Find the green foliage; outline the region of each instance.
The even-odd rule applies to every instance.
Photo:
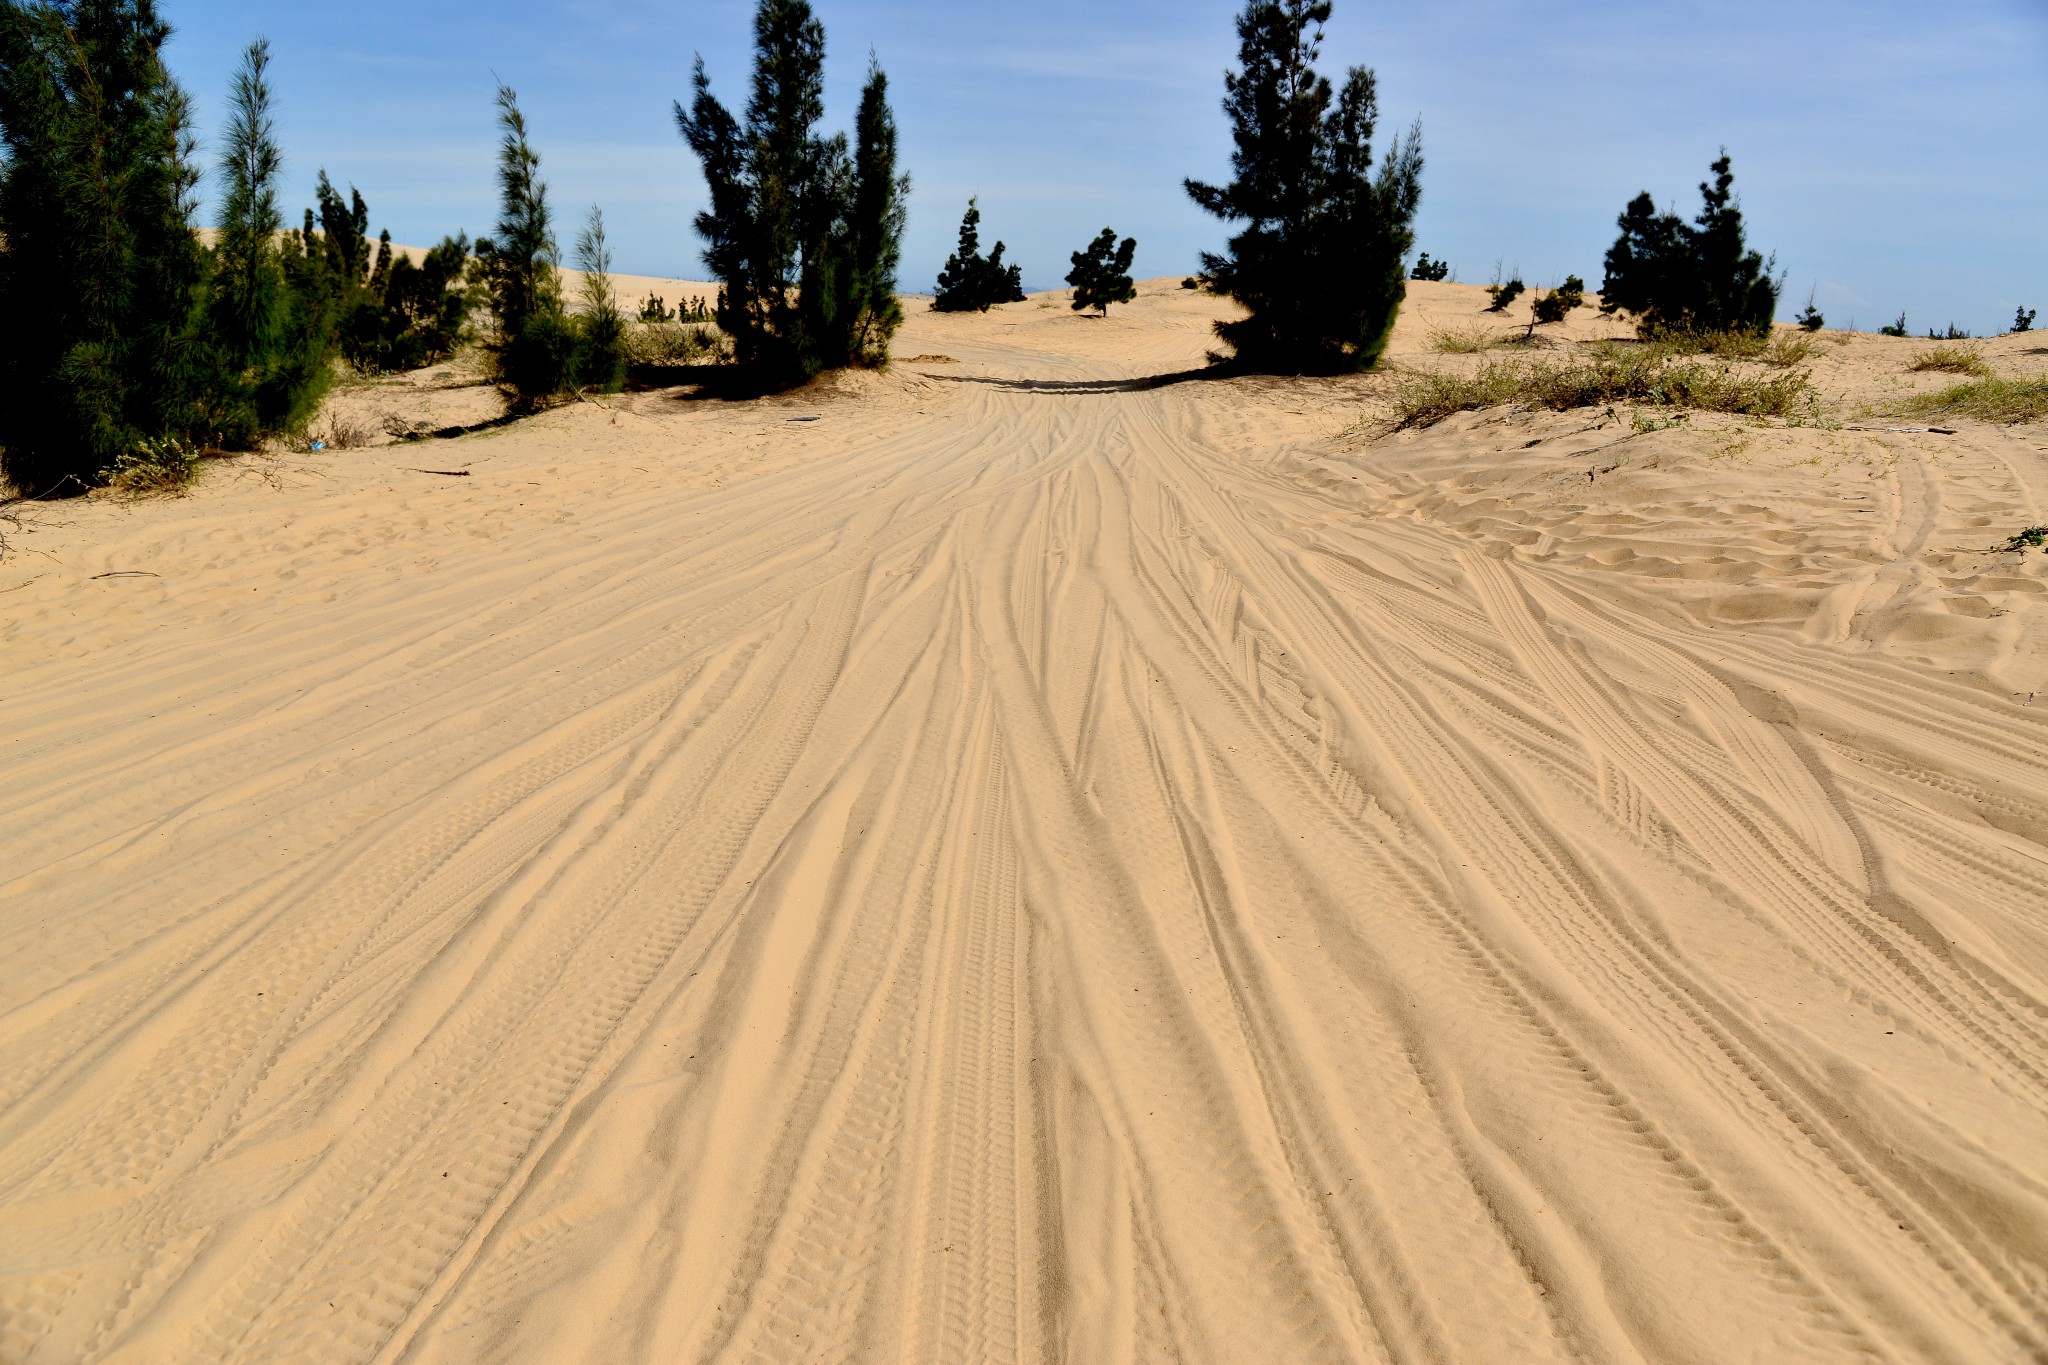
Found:
[[[609,273],[611,262],[601,210],[593,205],[577,244],[578,266],[583,272],[584,310],[577,319],[578,344],[573,369],[577,384],[606,393],[616,393],[625,383],[627,357],[625,340],[626,322],[614,296]]]
[[[1181,282],[1181,289],[1193,291],[1202,289],[1202,282],[1196,277],[1191,276],[1183,278]]]
[[[1095,306],[1106,317],[1110,303],[1129,301],[1137,296],[1130,271],[1137,243],[1134,238],[1126,238],[1119,244],[1113,229],[1106,226],[1085,250],[1071,253],[1072,269],[1065,279],[1074,289],[1073,311],[1081,311]]]
[[[2038,526],[2030,526],[2009,537],[2001,549],[2005,552],[2023,553],[2027,548],[2041,548],[2048,549],[2048,527]]]
[[[1710,168],[1715,179],[1699,186],[1704,206],[1691,224],[1670,213],[1658,213],[1647,190],[1632,200],[1618,220],[1621,233],[1606,255],[1601,311],[1633,314],[1644,336],[1671,329],[1704,331],[1767,330],[1772,319],[1782,281],[1769,273],[1776,260],[1747,249],[1741,213],[1733,194],[1731,160],[1725,151]]]
[[[1821,330],[1825,324],[1824,316],[1816,305],[1814,294],[1810,289],[1808,299],[1794,319],[1798,326],[1805,331],[1811,333]]]
[[[637,320],[643,323],[672,323],[676,321],[676,311],[666,305],[659,295],[651,292],[640,302]]]
[[[692,107],[674,106],[678,128],[702,165],[711,203],[694,221],[707,246],[703,259],[720,282],[717,322],[732,337],[735,358],[766,386],[795,384],[825,369],[886,360],[888,340],[901,318],[893,293],[909,182],[896,171],[896,131],[886,100],[886,78],[872,62],[856,122],[857,148],[850,151],[845,135],[821,136],[815,130],[823,115],[824,30],[806,0],[760,0],[754,19],[754,78],[743,124],[714,96],[701,58],[694,69]]]
[[[1966,330],[1958,329],[1951,321],[1943,333],[1938,333],[1930,327],[1926,339],[1934,341],[1951,341],[1972,339],[1972,334]]]
[[[1249,0],[1237,18],[1239,69],[1226,74],[1224,108],[1233,130],[1232,179],[1221,187],[1188,179],[1184,186],[1198,207],[1227,222],[1243,224],[1222,255],[1204,254],[1204,271],[1215,291],[1237,300],[1249,316],[1216,323],[1217,334],[1245,367],[1283,372],[1336,373],[1371,368],[1384,348],[1405,293],[1404,261],[1411,248],[1422,166],[1419,122],[1405,138],[1395,137],[1375,175],[1372,142],[1378,116],[1375,76],[1367,67],[1351,67],[1340,90],[1314,70],[1331,0]]]
[[[1439,282],[1448,279],[1451,269],[1450,265],[1447,261],[1435,260],[1425,251],[1419,255],[1410,273],[1410,279],[1418,281]]]
[[[1912,399],[1906,405],[1906,410],[1919,416],[1956,415],[2009,424],[2038,420],[2048,416],[2048,381],[2036,379],[2005,379],[1992,377],[1956,385],[1937,393]]]
[[[1424,373],[1411,380],[1399,394],[1391,428],[1428,427],[1462,411],[1508,404],[1566,410],[1627,402],[1762,416],[1782,416],[1795,411],[1812,386],[1804,370],[1762,375],[1739,367],[1739,361],[1705,362],[1684,358],[1665,347],[1606,345],[1584,358],[1554,363],[1489,363],[1473,374]]]
[[[958,245],[941,270],[935,288],[934,310],[945,312],[986,311],[993,305],[1024,300],[1019,266],[1003,264],[1004,243],[998,241],[988,258],[980,255],[978,234],[980,218],[977,200],[971,197],[959,231]]]
[[[500,215],[492,238],[477,241],[476,252],[496,320],[497,334],[492,348],[497,381],[517,410],[531,409],[570,388],[576,337],[563,309],[558,271],[559,256],[544,184],[539,175],[540,157],[531,145],[515,91],[501,83],[496,96],[501,134],[499,163]]]
[[[1571,311],[1584,304],[1584,281],[1576,275],[1568,275],[1563,284],[1537,297],[1532,306],[1531,333],[1535,326],[1562,322]]]
[[[1903,338],[1909,335],[1906,322],[1906,315],[1903,309],[1895,323],[1881,326],[1879,330],[1880,335]]]
[[[1504,282],[1497,280],[1485,287],[1491,301],[1486,311],[1493,312],[1504,312],[1514,300],[1525,291],[1526,286],[1517,273]]]
[[[1993,372],[1976,348],[1957,345],[1938,345],[1916,357],[1908,367],[1911,372],[1945,372],[1989,378]]]
[[[2036,316],[2036,310],[2028,309],[2020,305],[2016,310],[2015,320],[2010,330],[2016,334],[2030,331]]]
[[[0,319],[0,466],[17,491],[34,497],[81,491],[103,482],[145,440],[203,441],[212,437],[217,403],[203,311],[206,260],[193,229],[194,147],[190,101],[166,69],[160,53],[171,32],[151,0],[11,0],[0,7]]]
[[[438,363],[452,356],[466,335],[470,303],[466,280],[471,248],[465,233],[445,238],[416,264],[408,257],[391,253],[387,233],[381,236],[377,263],[349,315],[343,338],[344,355],[359,369],[372,372],[402,371]]]

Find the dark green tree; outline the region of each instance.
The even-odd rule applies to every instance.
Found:
[[[1451,268],[1447,261],[1433,260],[1427,252],[1423,252],[1418,257],[1410,273],[1410,279],[1418,281],[1445,281],[1449,276]]]
[[[849,299],[845,312],[851,320],[849,352],[852,362],[878,366],[887,361],[890,341],[904,318],[896,293],[911,177],[897,170],[897,128],[887,100],[887,78],[872,54],[855,126],[852,205],[848,214],[846,244],[849,264],[845,272]]]
[[[1070,254],[1072,268],[1065,281],[1074,288],[1073,311],[1095,307],[1106,317],[1110,303],[1131,301],[1137,295],[1130,272],[1137,243],[1134,238],[1125,238],[1119,246],[1114,230],[1106,226],[1085,250]]]
[[[1559,323],[1584,302],[1584,281],[1576,275],[1568,275],[1562,284],[1542,294],[1533,301],[1531,322],[1527,333],[1532,336],[1535,326]]]
[[[1825,327],[1825,317],[1816,304],[1814,292],[1810,290],[1809,296],[1801,310],[1794,319],[1802,329],[1809,332],[1815,332]]]
[[[994,305],[1024,300],[1020,266],[1002,263],[1005,245],[1000,240],[986,258],[979,251],[980,216],[977,199],[971,197],[960,227],[956,251],[949,256],[937,279],[933,308],[939,311],[986,311]]]
[[[1645,336],[1669,332],[1766,331],[1771,323],[1782,281],[1770,274],[1775,261],[1747,248],[1741,211],[1734,197],[1731,159],[1725,151],[1710,168],[1715,179],[1700,184],[1702,212],[1689,224],[1670,212],[1659,213],[1647,190],[1631,201],[1617,221],[1621,233],[1606,255],[1601,311],[1632,313]]]
[[[222,194],[208,308],[210,331],[222,372],[220,434],[226,444],[248,447],[265,435],[296,430],[309,421],[330,384],[334,336],[324,311],[298,306],[279,240],[283,221],[276,190],[284,159],[276,141],[268,76],[269,44],[260,38],[249,46],[231,87],[221,162]]]
[[[2022,305],[2017,305],[2015,319],[2011,330],[2014,334],[2030,332],[2037,314],[2037,310],[2027,308]]]
[[[578,268],[584,272],[582,284],[584,310],[577,320],[576,383],[607,393],[617,393],[624,385],[626,367],[625,318],[617,302],[610,277],[611,259],[601,209],[593,204],[577,243]]]
[[[104,481],[117,462],[147,441],[191,442],[210,438],[216,399],[203,319],[204,258],[193,224],[196,172],[190,102],[160,57],[171,31],[151,0],[8,0],[0,8],[0,325],[0,464],[16,490],[34,497],[78,492]]]
[[[559,254],[538,153],[533,149],[515,91],[501,83],[496,96],[501,134],[499,163],[500,215],[492,238],[479,241],[476,248],[495,314],[497,334],[493,347],[497,380],[517,409],[530,409],[563,392],[570,384],[575,338],[562,303],[558,268]]]
[[[1371,367],[1383,350],[1405,292],[1403,263],[1411,247],[1422,165],[1419,124],[1393,142],[1375,173],[1372,144],[1378,116],[1375,75],[1367,68],[1351,67],[1340,91],[1315,71],[1324,25],[1333,11],[1329,0],[1250,0],[1237,18],[1240,68],[1225,75],[1224,109],[1233,128],[1232,180],[1222,187],[1189,180],[1184,185],[1198,206],[1227,222],[1244,223],[1223,255],[1204,254],[1204,270],[1214,290],[1238,300],[1250,316],[1215,325],[1244,367],[1285,372],[1334,373]]]

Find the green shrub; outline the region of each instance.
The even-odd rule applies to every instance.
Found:
[[[2020,306],[2016,308],[2015,320],[2011,329],[2013,334],[2024,333],[2030,331],[2036,316],[2036,311]]]
[[[1458,412],[1507,404],[1565,410],[1629,402],[1758,416],[1781,416],[1794,412],[1810,390],[1809,376],[1803,370],[1764,376],[1739,369],[1735,362],[1710,363],[1678,358],[1665,348],[1606,345],[1582,358],[1557,362],[1491,362],[1472,375],[1426,373],[1415,377],[1399,391],[1391,429],[1428,427]]]
[[[199,469],[199,455],[174,435],[158,438],[145,438],[117,457],[109,475],[109,484],[122,491],[136,494],[181,493],[197,480]]]
[[[1072,268],[1065,281],[1074,288],[1073,311],[1081,311],[1094,306],[1106,317],[1110,303],[1129,301],[1137,296],[1130,271],[1136,246],[1135,238],[1124,238],[1120,246],[1113,230],[1106,226],[1085,250],[1071,253]]]
[[[1584,281],[1576,275],[1569,275],[1563,284],[1537,298],[1532,305],[1531,332],[1535,326],[1562,322],[1572,310],[1581,306],[1584,301]]]
[[[1629,203],[1617,221],[1621,233],[1606,255],[1601,307],[1604,312],[1626,311],[1635,317],[1642,335],[1673,329],[1704,331],[1765,331],[1771,323],[1782,281],[1770,274],[1775,261],[1747,248],[1742,215],[1733,195],[1731,161],[1725,150],[1710,169],[1715,179],[1699,184],[1703,210],[1690,224],[1671,213],[1659,213],[1647,190]]]
[[[1504,282],[1497,281],[1485,287],[1491,301],[1487,310],[1491,312],[1504,312],[1516,298],[1525,292],[1525,286],[1518,273]]]
[[[1795,317],[1795,322],[1801,329],[1810,333],[1820,331],[1825,325],[1825,318],[1821,311],[1817,308],[1813,291],[1810,290],[1808,298],[1800,311]]]
[[[1002,263],[1005,244],[999,240],[988,257],[980,255],[978,233],[980,218],[977,200],[971,197],[959,230],[957,249],[947,259],[936,282],[933,309],[944,312],[987,311],[991,306],[1024,300],[1019,265]]]
[[[1906,323],[1906,315],[1903,309],[1895,323],[1881,326],[1879,330],[1880,335],[1903,338],[1909,334]]]
[[[614,296],[609,273],[611,259],[600,208],[592,206],[578,242],[578,264],[583,273],[584,312],[576,319],[577,346],[572,368],[576,385],[614,394],[624,386],[626,371],[625,320]]]
[[[1914,398],[1906,404],[1906,411],[1920,416],[1955,415],[2008,424],[2038,420],[2048,416],[2048,381],[2003,379],[1993,377],[1956,385],[1935,394]]]
[[[1418,281],[1439,282],[1448,279],[1451,268],[1447,261],[1433,260],[1427,252],[1423,252],[1418,257],[1410,273],[1410,279]]]
[[[1936,371],[1968,375],[1982,378],[1992,376],[1992,371],[1976,348],[1956,345],[1939,345],[1917,356],[1907,368],[1912,372]]]

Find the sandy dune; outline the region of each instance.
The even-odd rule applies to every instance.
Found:
[[[1041,298],[976,318],[913,317],[893,371],[753,405],[641,394],[462,439],[222,464],[189,499],[30,508],[0,561],[0,1360],[11,1362],[1356,1361],[2027,1361],[2048,1358],[2048,705],[2048,558],[1987,548],[2048,509],[2048,432],[1960,424],[1954,437],[1696,420],[1640,432],[1627,414],[1475,414],[1375,443],[1358,425],[1391,380],[1127,383],[1198,364],[1215,302],[1159,282],[1105,323]],[[1836,409],[1936,381],[1902,373],[1916,343],[1857,338],[1818,360]],[[1478,318],[1476,289],[1418,286],[1395,358],[1419,366],[1431,328]],[[2013,374],[2043,365],[2016,337],[1985,352]]]

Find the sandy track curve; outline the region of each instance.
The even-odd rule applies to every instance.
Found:
[[[831,394],[729,408],[648,399],[569,411],[456,447],[476,476],[439,483],[367,454],[346,472],[220,483],[172,507],[84,509],[40,533],[54,568],[0,597],[12,663],[0,711],[0,1361],[2022,1361],[2048,1358],[2048,717],[1883,643],[1885,601],[1929,601],[1922,560],[1978,477],[1911,453],[1884,466],[1884,522],[1795,628],[1733,626],[1479,525],[1427,478],[1429,443],[1359,452],[1326,392],[1276,382],[1128,384],[1196,361],[1207,303],[1157,291],[1110,325],[1020,311],[914,323],[906,346],[950,357]],[[2003,679],[2028,666],[2029,623],[1997,625]],[[1462,427],[1432,440],[1467,451],[1494,437]],[[2024,484],[2032,452],[1986,454]],[[147,563],[157,580],[88,577]]]

